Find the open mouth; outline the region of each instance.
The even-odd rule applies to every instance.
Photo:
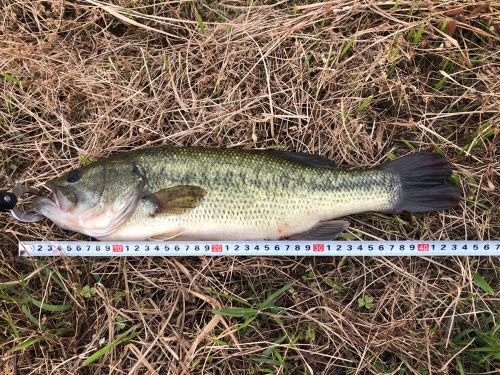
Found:
[[[49,189],[52,194],[51,196],[44,196],[43,198],[46,202],[50,202],[50,204],[59,209],[61,209],[61,200],[59,196],[57,195],[61,194],[56,186],[54,186],[50,181],[46,183],[46,187]]]
[[[53,189],[51,189],[52,193],[52,197],[50,197],[55,206],[60,209],[61,208],[60,203],[60,201],[57,195],[57,190]]]
[[[64,192],[61,188],[47,184],[47,187],[52,191],[52,196],[48,198],[53,206],[59,210],[64,212],[68,212],[71,208],[75,206],[76,202],[76,197],[73,193],[69,192]]]

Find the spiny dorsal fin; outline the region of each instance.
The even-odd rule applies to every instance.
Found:
[[[154,215],[176,215],[184,213],[198,206],[203,198],[206,194],[206,190],[198,186],[180,185],[164,189],[143,198],[150,200],[157,206]]]
[[[316,155],[299,152],[284,151],[268,150],[251,150],[255,152],[260,152],[267,153],[273,156],[294,162],[300,164],[307,166],[314,167],[319,167],[335,169],[336,167],[335,163],[331,160],[323,156]]]
[[[340,233],[346,230],[349,226],[349,222],[342,220],[333,220],[321,222],[309,230],[302,233],[298,233],[288,237],[288,239],[293,240],[322,240],[326,241],[335,239]]]

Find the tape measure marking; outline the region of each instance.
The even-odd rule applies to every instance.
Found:
[[[23,241],[19,243],[19,255],[28,257],[61,256],[74,256],[91,257],[110,256],[114,257],[133,256],[500,256],[500,241],[492,241],[189,241],[167,242],[97,242],[93,241],[85,242],[57,241]]]

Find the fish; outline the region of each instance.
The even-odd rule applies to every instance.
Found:
[[[331,240],[347,229],[350,222],[338,218],[353,214],[371,211],[390,213],[439,211],[457,207],[460,201],[460,192],[456,186],[447,182],[453,168],[444,157],[432,152],[419,152],[407,155],[367,169],[346,170],[337,168],[332,161],[322,156],[296,152],[268,150],[241,150],[218,148],[176,147],[157,147],[118,153],[66,173],[45,183],[52,193],[52,197],[38,197],[33,203],[34,210],[62,228],[81,233],[99,240],[275,240],[279,239],[302,240]]]

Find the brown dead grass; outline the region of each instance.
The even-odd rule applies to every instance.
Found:
[[[479,2],[421,2],[315,1],[202,1],[54,1],[2,0],[0,16],[0,187],[26,183],[35,186],[79,164],[81,155],[94,160],[114,152],[163,144],[247,148],[278,148],[326,155],[345,168],[369,167],[384,161],[389,154],[403,155],[411,149],[440,151],[452,161],[465,198],[460,209],[405,218],[367,214],[352,216],[351,239],[494,239],[499,237],[499,22],[499,4]],[[18,239],[80,238],[45,223],[21,224],[2,214],[0,269],[0,356],[5,372],[17,367],[17,374],[186,374],[285,373],[308,374],[455,374],[493,371],[498,362],[480,363],[469,349],[479,346],[479,336],[498,325],[498,258],[263,258],[82,260],[78,259],[31,260],[14,258]],[[258,303],[288,283],[294,285],[245,328],[243,318],[214,315],[212,309],[242,307]],[[82,363],[91,353],[128,330],[138,335],[112,349],[105,357],[85,368]],[[51,312],[29,303],[28,296],[54,305],[71,304],[68,311]],[[493,296],[484,293],[472,279],[479,272],[495,289]],[[358,300],[368,295],[375,299],[372,309],[358,307]],[[474,342],[456,339],[469,328]],[[26,349],[14,350],[20,343],[40,338]]]

